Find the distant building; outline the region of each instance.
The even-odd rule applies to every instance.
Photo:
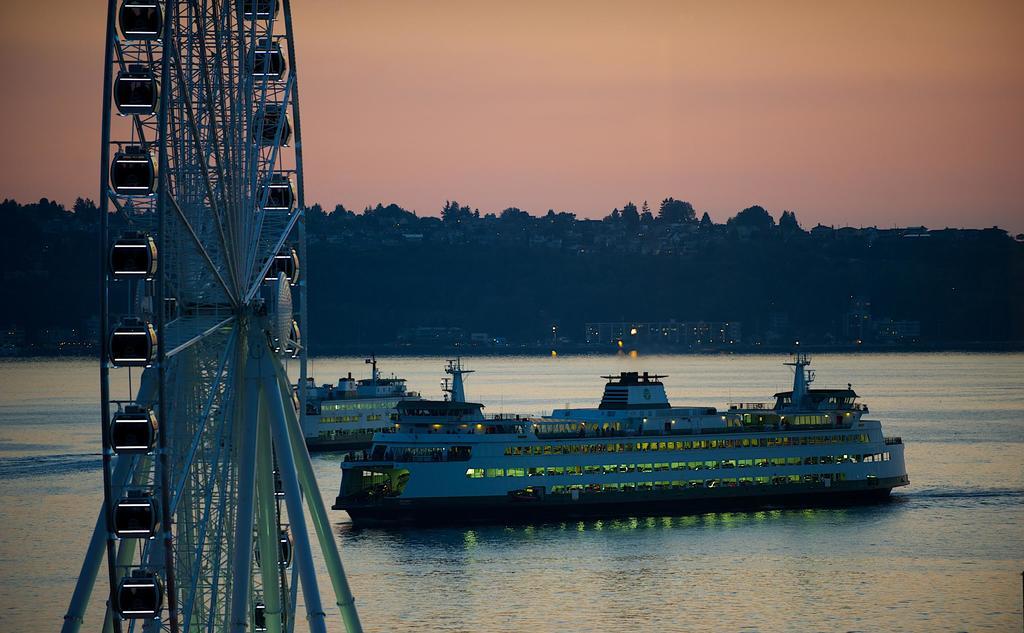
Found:
[[[469,339],[465,330],[457,327],[416,327],[405,329],[399,332],[398,341],[399,345],[416,346],[459,346],[465,344]]]
[[[692,348],[698,347],[738,345],[742,342],[742,327],[740,322],[679,322],[671,320],[662,322],[594,322],[585,324],[585,343],[591,346],[620,345],[632,347],[638,345],[676,347],[682,346]]]
[[[844,340],[851,341],[862,341],[867,340],[872,332],[871,323],[871,303],[867,298],[858,296],[851,299],[850,307],[844,315],[842,336]]]
[[[920,339],[921,331],[920,321],[914,320],[902,320],[880,319],[874,322],[874,332],[875,340],[879,342],[892,343],[905,343],[916,342]]]

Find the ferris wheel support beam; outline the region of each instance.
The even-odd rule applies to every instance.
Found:
[[[317,481],[314,474],[302,431],[297,416],[291,408],[283,407],[291,438],[291,450],[302,488],[306,491],[307,503],[331,580],[336,600],[348,633],[363,633],[355,603],[336,544]],[[282,368],[278,366],[278,386],[280,397],[286,398],[290,390],[289,382]]]
[[[310,630],[314,633],[326,633],[325,613],[322,606],[303,508],[301,490],[287,422],[285,415],[286,407],[276,383],[278,360],[265,356],[262,361],[267,377],[265,392],[269,404],[272,433],[277,454],[291,529],[295,543],[294,564],[298,565],[298,573],[302,588]],[[310,489],[307,498],[315,493],[316,489]]]
[[[257,444],[257,493],[259,546],[261,557],[261,569],[265,622],[268,633],[281,633],[282,611],[279,544],[280,530],[277,512],[274,481],[274,466],[268,407],[262,406],[260,411]]]
[[[235,434],[238,450],[237,498],[232,575],[232,595],[230,609],[230,628],[236,633],[246,633],[251,588],[256,462],[257,422],[260,409],[260,375],[263,363],[259,357],[267,354],[266,346],[257,343],[248,347],[248,359],[246,363],[244,379],[245,397],[242,414],[237,420]]]
[[[106,541],[108,532],[106,520],[106,507],[99,513],[68,610],[64,618],[62,633],[77,633],[84,621],[84,617],[105,552]],[[114,486],[119,487],[124,485],[132,469],[133,458],[122,457],[117,460],[111,479]]]

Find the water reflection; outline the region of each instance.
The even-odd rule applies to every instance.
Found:
[[[698,530],[703,534],[735,530],[745,530],[755,526],[770,528],[772,521],[789,530],[811,529],[823,524],[836,528],[853,523],[877,519],[885,503],[870,507],[805,509],[776,509],[744,512],[738,511],[666,516],[636,516],[583,520],[573,522],[559,521],[520,522],[501,525],[476,524],[469,526],[445,525],[358,525],[348,521],[335,524],[335,531],[340,547],[350,547],[370,542],[377,544],[386,542],[388,547],[405,548],[428,553],[431,549],[448,550],[459,547],[468,551],[486,543],[511,544],[541,540],[567,541],[589,533],[608,534]]]

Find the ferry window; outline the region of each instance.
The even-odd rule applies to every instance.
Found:
[[[527,476],[544,476],[545,468],[538,468],[532,467],[527,469]]]
[[[637,469],[641,472],[648,473],[653,472],[653,464],[648,463],[646,464],[639,464]]]
[[[653,465],[655,471],[664,471],[669,470],[669,464],[667,463],[656,463]]]
[[[603,468],[604,473],[607,474],[618,472],[620,466],[616,465],[604,465]]]
[[[504,469],[500,468],[487,468],[485,477],[504,477]]]
[[[484,478],[484,470],[477,468],[470,468],[466,470],[466,476],[469,478]]]
[[[672,462],[671,465],[671,469],[674,470],[685,470],[686,468],[686,463],[684,462]]]
[[[565,474],[570,475],[582,475],[582,467],[577,465],[578,466],[569,466],[565,467]]]
[[[702,463],[700,462],[687,462],[687,469],[690,470],[700,470],[702,467]]]
[[[506,475],[510,477],[521,477],[525,476],[525,468],[510,468],[506,470]]]
[[[788,465],[800,465],[802,460],[798,457],[790,457],[792,458],[787,458],[786,463]]]
[[[737,463],[733,460],[724,460],[721,464],[722,469],[723,468],[735,468]]]
[[[547,467],[547,475],[552,476],[565,475],[565,467]]]
[[[755,478],[755,482],[760,485],[765,485],[769,483],[769,478],[767,477],[760,476]]]
[[[738,466],[741,468],[752,467],[753,465],[753,460],[748,459],[746,460],[738,460]]]

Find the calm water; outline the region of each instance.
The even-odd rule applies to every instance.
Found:
[[[1020,631],[1024,529],[1024,355],[970,354],[888,355],[819,355],[815,360],[819,386],[852,383],[890,434],[904,437],[911,483],[884,506],[844,510],[720,513],[680,518],[651,518],[490,527],[386,530],[353,528],[344,513],[332,511],[338,541],[367,631]],[[101,494],[96,367],[87,360],[0,361],[0,631],[58,630],[97,512]],[[780,358],[759,356],[654,356],[650,357],[471,358],[467,393],[495,412],[543,413],[554,407],[597,403],[602,386],[599,374],[629,369],[668,373],[667,389],[674,404],[714,404],[762,399],[790,384]],[[438,396],[442,358],[381,359],[382,370],[403,376],[426,396]],[[363,359],[316,359],[312,370],[319,380],[332,380],[349,371],[364,374]],[[324,498],[333,502],[340,476],[335,458],[323,454],[314,458]],[[103,610],[95,599],[86,630],[94,630]]]

